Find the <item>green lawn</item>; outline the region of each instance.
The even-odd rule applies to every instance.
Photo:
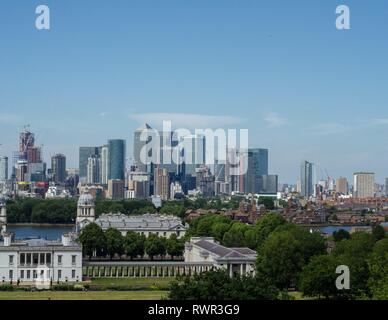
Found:
[[[167,288],[169,284],[174,278],[165,278],[149,277],[147,278],[93,278],[90,283],[86,282],[84,284],[96,285],[103,286],[116,286],[143,287],[147,287],[156,286],[160,288]]]
[[[64,292],[56,291],[28,292],[19,291],[13,291],[9,292],[0,292],[0,300],[73,300],[159,300],[167,295],[167,291],[98,291],[94,292],[62,291]]]

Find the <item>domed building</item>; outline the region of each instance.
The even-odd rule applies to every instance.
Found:
[[[77,212],[76,225],[78,230],[82,229],[87,224],[95,221],[95,205],[93,196],[90,193],[86,192],[79,197],[77,208]]]

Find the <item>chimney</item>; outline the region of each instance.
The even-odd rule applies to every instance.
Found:
[[[9,247],[11,244],[11,234],[7,233],[4,233],[3,235],[4,243],[4,247]]]
[[[65,246],[70,246],[70,235],[68,234],[63,234],[62,237],[62,245]]]

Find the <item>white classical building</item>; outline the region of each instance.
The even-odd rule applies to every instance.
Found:
[[[6,232],[7,220],[6,208],[6,204],[5,199],[4,199],[0,197],[0,235],[1,235]]]
[[[120,213],[116,214],[102,214],[96,220],[95,213],[95,206],[93,196],[87,193],[83,193],[80,197],[78,202],[76,224],[78,232],[89,223],[94,222],[101,227],[104,232],[109,228],[114,228],[120,231],[125,236],[128,231],[133,231],[144,235],[147,237],[151,234],[155,234],[159,236],[169,238],[173,233],[179,238],[184,236],[188,228],[187,226],[183,224],[181,219],[175,216],[171,215],[149,214],[128,216]]]
[[[229,274],[232,277],[236,275],[241,275],[254,273],[254,267],[256,260],[256,252],[248,248],[229,248],[218,244],[212,237],[192,237],[188,243],[186,241],[184,257],[186,263],[212,263],[217,268],[224,268]]]
[[[174,234],[179,238],[183,237],[187,230],[187,228],[178,217],[170,215],[149,214],[129,216],[122,214],[103,214],[95,221],[104,231],[111,227],[119,230],[124,236],[129,231],[137,232],[147,237],[151,234],[154,234],[158,236],[168,238]]]
[[[76,225],[78,230],[80,230],[87,224],[95,221],[95,208],[94,199],[92,195],[88,193],[82,193],[78,201],[77,210]]]
[[[0,241],[0,282],[15,283],[45,287],[49,287],[50,283],[65,282],[75,282],[82,281],[82,247],[77,243],[73,241],[70,234],[62,235],[62,241],[50,241],[42,239],[33,239],[17,241],[12,241],[10,234],[4,232],[2,241]]]

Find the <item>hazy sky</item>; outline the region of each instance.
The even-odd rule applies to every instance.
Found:
[[[380,182],[388,175],[388,4],[386,0],[363,1],[317,0],[300,1],[218,0],[113,0],[107,1],[77,0],[2,0],[0,7],[0,145],[0,154],[9,155],[17,148],[18,132],[23,124],[30,124],[39,144],[43,144],[47,163],[52,154],[60,152],[67,155],[69,168],[78,166],[78,146],[102,145],[109,138],[127,139],[127,149],[132,149],[133,130],[146,120],[157,126],[162,118],[172,118],[177,126],[243,128],[249,129],[251,146],[270,148],[270,172],[279,174],[280,182],[295,182],[298,176],[300,160],[305,159],[318,164],[318,178],[327,171],[330,176],[351,176],[354,171],[375,171]],[[338,31],[335,27],[335,6],[346,3],[351,9],[351,31]],[[47,4],[51,11],[51,31],[35,30],[35,8],[40,4]]]

